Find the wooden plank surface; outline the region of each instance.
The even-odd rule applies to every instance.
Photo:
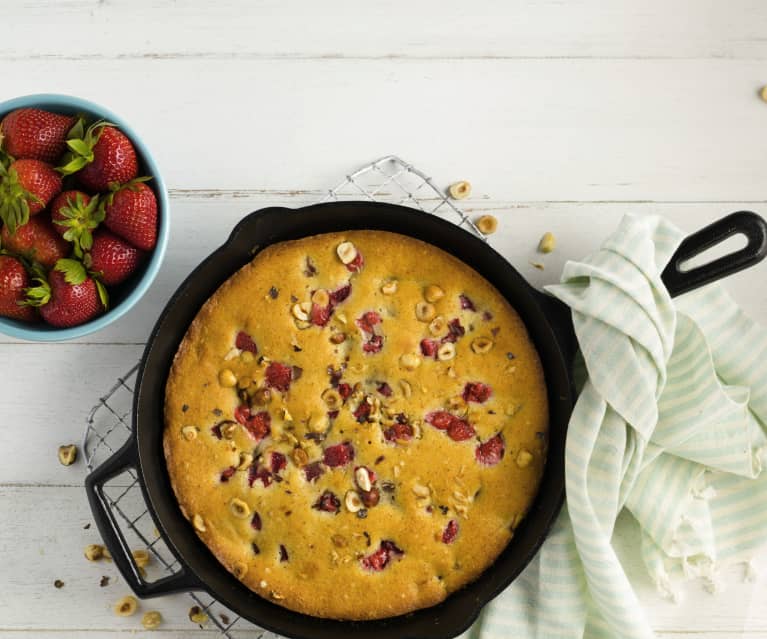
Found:
[[[435,60],[220,60],[175,58],[142,60],[0,60],[0,77],[11,78],[16,95],[44,91],[78,94],[113,108],[137,129],[155,154],[171,189],[324,189],[352,168],[393,151],[444,180],[474,178],[478,195],[520,201],[703,201],[764,200],[765,129],[767,110],[755,93],[765,80],[762,60],[575,60],[571,59]]]
[[[246,58],[410,57],[433,58],[563,57],[760,58],[767,56],[767,21],[761,0],[656,0],[608,2],[597,0],[485,0],[477,3],[454,0],[391,1],[364,5],[349,0],[296,4],[269,0],[256,3],[248,0],[190,1],[62,0],[52,3],[41,0],[17,0],[4,8],[4,23],[13,25],[0,43],[0,57],[89,60],[104,57],[148,59],[167,57]]]

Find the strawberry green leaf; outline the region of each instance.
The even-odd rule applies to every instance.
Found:
[[[25,296],[26,294],[25,304],[30,306],[37,307],[43,306],[50,301],[51,294],[51,290],[47,280],[43,277],[34,277],[33,281],[38,282],[37,286],[25,289]]]
[[[0,220],[7,225],[10,232],[15,233],[17,227],[27,223],[29,216],[29,200],[38,200],[22,187],[18,180],[16,170],[12,169],[0,171]]]
[[[82,284],[87,278],[87,273],[82,263],[76,260],[68,258],[62,258],[57,261],[54,269],[65,274],[65,281],[71,285],[76,286]]]
[[[75,123],[71,128],[68,133],[67,138],[68,140],[75,139],[79,139],[83,137],[85,124],[85,120],[83,116],[79,115]]]
[[[65,164],[55,169],[64,176],[75,173],[85,167],[89,162],[86,158],[69,153],[64,155]]]
[[[84,140],[80,139],[69,139],[66,143],[69,148],[75,153],[91,161],[93,160],[93,149],[88,146]]]
[[[86,228],[82,232],[80,236],[79,243],[79,247],[86,251],[91,249],[93,244],[93,239],[92,234],[90,230]]]
[[[109,304],[109,300],[108,293],[105,287],[102,282],[97,279],[95,281],[100,300],[105,310],[108,309]]]

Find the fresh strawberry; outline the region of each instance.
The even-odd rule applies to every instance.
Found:
[[[136,178],[138,174],[138,163],[135,150],[129,139],[112,124],[105,122],[97,122],[89,127],[82,136],[66,141],[70,151],[65,158],[65,164],[58,169],[64,176],[78,172],[79,183],[88,191],[105,192],[119,185],[127,183]]]
[[[25,291],[29,286],[30,282],[28,274],[21,261],[12,256],[0,255],[0,316],[8,317],[13,319],[25,321],[33,321],[38,318],[35,309],[28,305],[24,304],[26,297]]]
[[[104,223],[112,231],[138,248],[147,251],[152,249],[156,245],[158,220],[157,202],[153,191],[140,179],[119,188],[107,197],[105,209],[106,216]]]
[[[69,245],[54,229],[52,224],[45,216],[38,216],[30,219],[26,224],[18,227],[14,234],[8,226],[4,226],[0,232],[0,239],[4,248],[27,259],[32,262],[37,262],[47,268],[53,267],[57,261],[67,256],[69,252]]]
[[[92,231],[104,220],[104,210],[99,205],[99,196],[92,197],[82,191],[68,190],[59,194],[53,201],[51,205],[51,217],[56,231],[67,240],[74,243],[76,253],[80,255],[92,247],[93,239]]]
[[[0,163],[0,219],[13,231],[18,227],[26,223],[30,217],[42,211],[61,190],[62,184],[61,178],[50,165],[38,160],[30,159],[23,159],[12,162],[7,168]]]
[[[6,153],[18,159],[36,159],[52,164],[58,161],[65,151],[67,135],[74,125],[77,118],[70,116],[66,116],[33,108],[21,108],[8,113],[0,122],[0,142]]]
[[[57,327],[70,327],[82,324],[96,317],[107,308],[107,294],[102,284],[90,276],[81,262],[71,259],[60,259],[49,273],[47,281],[41,278],[35,278],[39,285],[26,291],[30,303],[40,308],[40,314],[47,323]]]
[[[91,271],[95,273],[104,284],[112,286],[122,283],[134,272],[141,262],[144,256],[143,252],[106,230],[99,230],[93,235],[92,247],[85,260]]]

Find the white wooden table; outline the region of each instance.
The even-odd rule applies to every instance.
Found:
[[[135,310],[107,330],[77,342],[49,345],[22,343],[0,336],[0,451],[0,636],[48,639],[79,636],[100,639],[139,629],[138,618],[117,619],[110,605],[128,590],[111,564],[88,564],[81,555],[84,545],[97,541],[82,487],[83,465],[63,469],[56,460],[57,445],[79,440],[87,411],[113,379],[135,361],[162,305],[189,270],[222,240],[241,215],[267,205],[298,206],[316,201],[348,171],[383,154],[396,153],[432,174],[439,184],[469,178],[475,191],[467,206],[471,213],[493,212],[502,224],[491,242],[537,284],[555,281],[563,261],[594,249],[625,212],[661,213],[691,231],[734,209],[766,211],[767,106],[756,93],[767,80],[767,4],[762,0],[532,0],[385,2],[175,1],[167,0],[10,0],[0,3],[0,99],[35,92],[69,92],[107,105],[133,124],[156,154],[171,190],[174,225],[166,261],[154,287]],[[686,589],[686,601],[676,606],[657,597],[636,556],[636,537],[630,521],[620,521],[616,543],[659,636],[692,639],[767,638],[767,577],[745,584],[737,567],[725,575],[726,590],[714,597],[693,582]],[[766,266],[731,278],[732,295],[754,316],[767,322]],[[196,630],[185,617],[190,602],[184,595],[143,604],[164,613],[163,637],[217,636]],[[541,233],[554,231],[560,244],[541,272],[528,264]],[[99,588],[100,575],[112,576],[109,587]]]

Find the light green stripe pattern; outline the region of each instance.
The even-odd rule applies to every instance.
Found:
[[[649,574],[662,592],[674,597],[676,580],[701,576],[715,587],[717,570],[724,563],[748,560],[767,539],[767,440],[767,331],[745,316],[719,285],[712,285],[672,300],[659,275],[684,236],[681,231],[659,216],[627,216],[601,249],[582,261],[566,263],[560,284],[546,289],[570,307],[587,375],[570,421],[566,445],[566,506],[538,555],[520,577],[486,609],[465,636],[477,639],[517,638],[522,639],[644,639],[655,636],[611,544],[616,518],[623,507],[630,511],[641,530],[641,553]]]

